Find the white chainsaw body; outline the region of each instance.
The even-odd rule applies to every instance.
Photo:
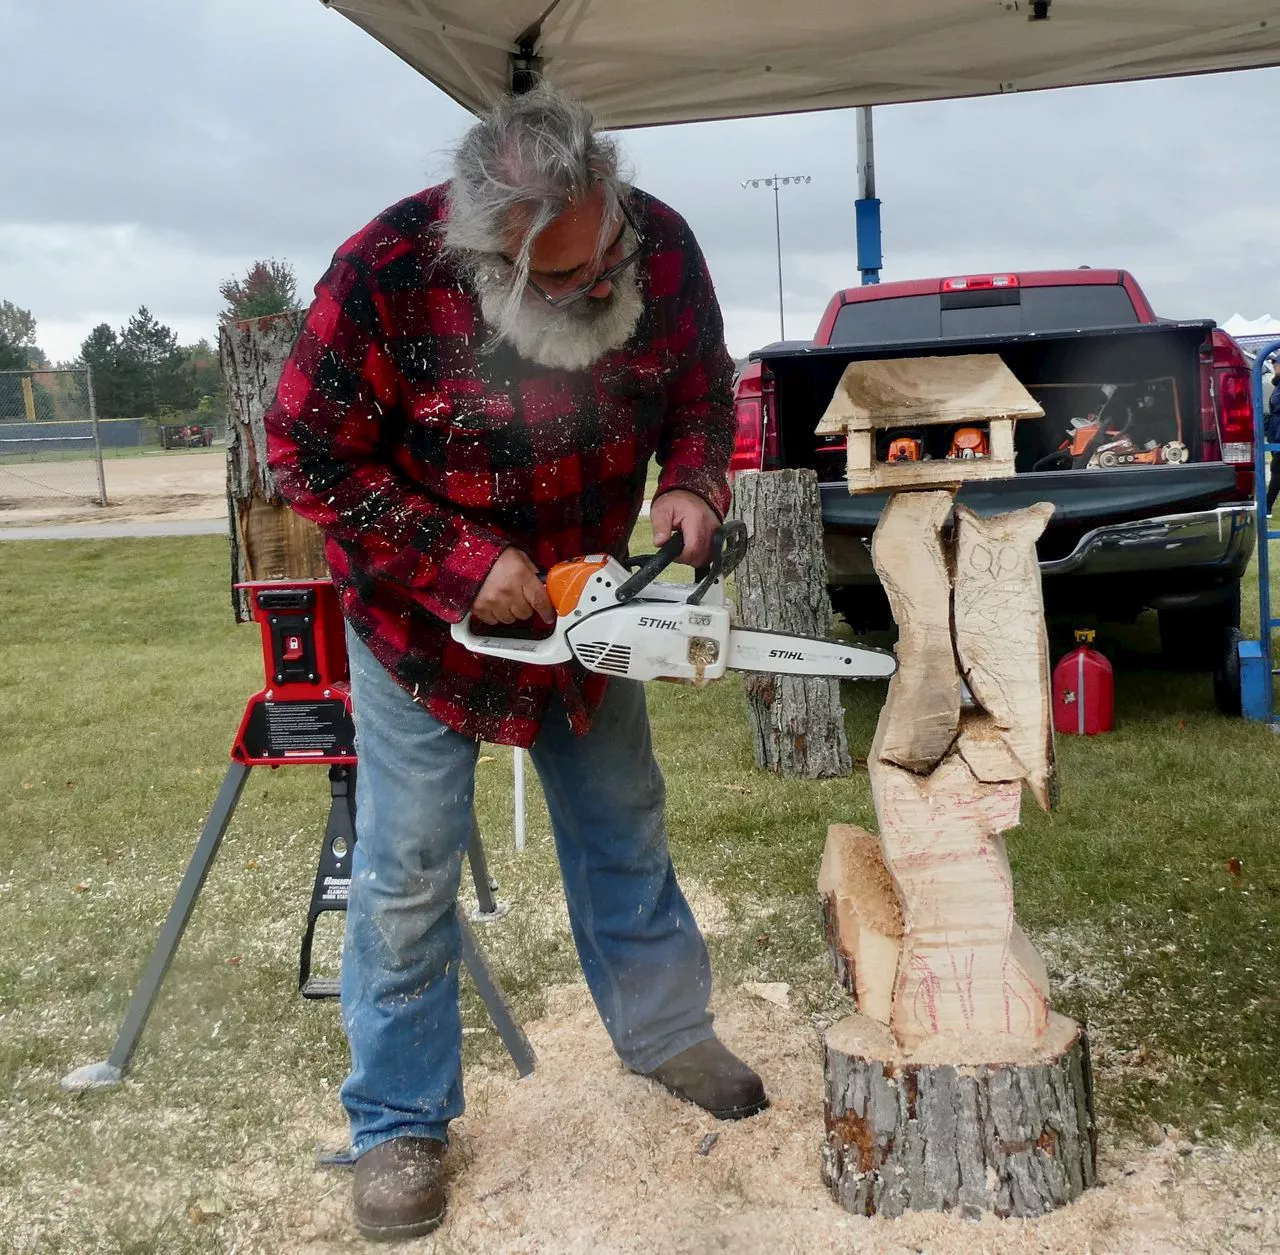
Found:
[[[836,641],[734,627],[726,600],[723,576],[715,577],[697,604],[688,601],[696,585],[653,581],[632,599],[618,602],[617,591],[632,574],[617,560],[593,554],[586,562],[604,561],[586,583],[573,610],[558,617],[553,633],[541,640],[478,635],[472,632],[470,615],[451,629],[452,638],[474,652],[537,665],[554,665],[575,658],[591,671],[643,681],[658,679],[685,680],[699,684],[722,677],[728,669],[804,675],[832,675],[853,678],[888,677],[897,668],[893,654]]]

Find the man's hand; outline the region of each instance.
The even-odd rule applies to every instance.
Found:
[[[692,492],[677,489],[666,492],[655,498],[651,506],[650,517],[655,545],[660,546],[668,540],[674,530],[679,529],[684,539],[684,548],[678,560],[694,567],[705,565],[711,556],[711,537],[720,524],[718,516],[701,498]]]
[[[532,560],[519,550],[509,546],[499,557],[486,578],[473,604],[471,612],[474,617],[489,625],[500,623],[508,624],[529,618],[535,613],[546,622],[554,622],[556,615]]]

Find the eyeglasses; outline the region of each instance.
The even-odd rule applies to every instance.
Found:
[[[626,229],[630,228],[635,240],[635,246],[628,254],[615,264],[597,273],[593,278],[569,291],[556,295],[549,293],[530,276],[527,285],[536,292],[553,308],[563,308],[581,299],[601,284],[610,280],[636,262],[643,250],[644,240],[638,225],[624,201],[620,199],[619,204],[624,220],[617,237],[606,253],[621,243],[625,235]]]

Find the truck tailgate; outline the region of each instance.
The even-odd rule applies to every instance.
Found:
[[[1239,500],[1235,468],[1218,462],[1102,471],[1063,471],[1020,475],[1009,479],[970,482],[960,486],[956,499],[982,515],[1017,509],[1043,500],[1052,503],[1056,510],[1038,547],[1042,562],[1070,554],[1082,535],[1103,520],[1118,523],[1164,515],[1201,511]],[[870,536],[889,496],[888,492],[850,494],[843,481],[820,485],[824,524],[828,530]]]

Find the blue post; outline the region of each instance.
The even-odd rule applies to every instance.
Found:
[[[1280,353],[1280,339],[1259,350],[1252,373],[1253,404],[1255,416],[1255,500],[1258,543],[1257,564],[1259,595],[1259,646],[1257,651],[1241,649],[1242,706],[1246,717],[1271,724],[1274,716],[1273,687],[1274,662],[1272,636],[1274,624],[1271,605],[1269,543],[1272,538],[1280,539],[1280,532],[1271,532],[1266,501],[1267,492],[1266,473],[1270,453],[1280,452],[1280,443],[1269,443],[1266,437],[1266,416],[1263,403],[1263,379],[1265,365],[1272,356]]]
[[[857,264],[860,271],[862,285],[877,284],[882,263],[880,208],[882,202],[877,198],[855,200],[855,219],[857,250]]]
[[[872,107],[864,106],[855,110],[857,134],[858,194],[855,204],[855,229],[857,252],[857,262],[863,285],[878,284],[882,262],[880,213],[881,203],[876,196]]]

